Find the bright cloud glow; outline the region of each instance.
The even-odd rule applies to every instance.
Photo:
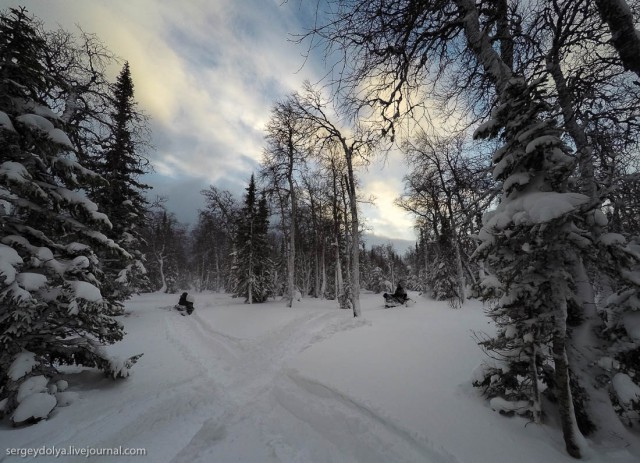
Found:
[[[182,213],[177,211],[180,220],[195,220],[196,208],[204,206],[198,190],[210,184],[222,185],[238,194],[242,192],[251,173],[257,167],[263,148],[263,131],[273,102],[300,88],[303,80],[317,81],[325,74],[320,61],[304,61],[305,48],[291,42],[289,34],[300,32],[313,14],[316,2],[268,0],[57,0],[0,0],[0,8],[24,6],[51,30],[58,25],[72,31],[77,23],[85,31],[94,33],[116,54],[130,63],[135,89],[135,97],[144,111],[150,115],[155,149],[151,156],[156,172],[147,180],[161,195],[183,194],[172,203],[181,205]],[[392,203],[402,188],[402,170],[396,165],[391,171],[363,174],[361,182],[365,193],[377,196],[377,206],[363,209],[374,233],[393,238],[413,239],[412,221]],[[191,216],[184,215],[184,204],[191,204]],[[112,79],[119,73],[120,66],[113,66]]]

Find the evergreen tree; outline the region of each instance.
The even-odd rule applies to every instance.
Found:
[[[99,187],[94,193],[95,200],[110,219],[113,225],[110,235],[114,241],[129,252],[130,256],[105,256],[105,271],[111,278],[113,285],[109,288],[105,288],[105,296],[109,301],[114,314],[122,311],[122,301],[139,288],[147,285],[146,270],[143,263],[144,258],[139,250],[141,242],[141,232],[144,225],[147,203],[142,191],[150,187],[139,182],[139,177],[145,173],[144,166],[147,162],[140,152],[142,148],[141,143],[136,140],[136,126],[141,116],[135,111],[134,88],[128,61],[126,62],[113,87],[113,107],[110,115],[111,119],[110,133],[102,159],[98,162],[97,171],[108,181],[108,185]]]
[[[247,191],[242,212],[238,221],[235,242],[235,260],[233,268],[234,282],[234,292],[237,297],[244,297],[247,303],[263,302],[273,294],[272,279],[272,270],[273,266],[269,253],[269,245],[267,237],[269,223],[267,202],[265,196],[257,201],[254,177],[252,174]]]
[[[25,382],[42,385],[33,393],[44,394],[39,400],[43,407],[34,418],[45,417],[56,404],[55,396],[40,392],[56,373],[55,364],[79,364],[99,368],[114,376],[126,376],[128,369],[137,357],[119,363],[108,358],[100,347],[123,339],[122,325],[104,312],[106,305],[100,291],[104,280],[95,250],[109,248],[116,254],[126,255],[126,251],[99,232],[99,228],[110,226],[109,220],[83,193],[83,188],[101,181],[101,177],[80,164],[76,159],[73,146],[64,131],[60,117],[48,107],[43,88],[56,82],[44,70],[42,59],[47,47],[24,10],[13,9],[0,15],[0,222],[0,400],[4,404],[4,413],[10,413],[21,406],[16,393]]]

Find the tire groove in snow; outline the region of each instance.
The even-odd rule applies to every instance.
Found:
[[[252,439],[258,439],[264,447],[270,450],[273,461],[282,461],[275,452],[271,430],[274,421],[265,419],[275,405],[273,390],[280,377],[286,376],[286,362],[310,346],[327,338],[338,332],[366,325],[366,321],[349,319],[343,312],[331,310],[319,312],[309,312],[273,330],[254,340],[243,340],[235,343],[238,351],[230,370],[230,381],[218,388],[220,405],[224,408],[225,412],[205,421],[186,447],[185,445],[171,462],[224,461],[216,451],[227,452],[230,444],[235,452],[239,449],[234,447],[235,437],[231,437],[231,428],[244,435],[250,434]],[[213,337],[218,337],[218,333],[210,331]],[[221,445],[224,449],[215,449]],[[269,459],[269,454],[262,457]]]
[[[359,462],[376,463],[397,462],[454,463],[458,461],[455,457],[443,450],[438,451],[428,441],[401,427],[373,407],[357,401],[339,391],[317,381],[305,377],[295,370],[289,370],[274,390],[277,403],[298,419],[306,423],[340,449],[344,456]]]

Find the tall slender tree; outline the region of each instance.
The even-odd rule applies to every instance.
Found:
[[[288,230],[283,230],[288,237],[287,256],[287,281],[288,307],[293,306],[297,289],[295,283],[297,205],[296,182],[296,174],[304,168],[304,164],[311,145],[311,138],[313,127],[295,111],[293,96],[284,101],[274,104],[266,131],[267,146],[264,152],[261,175],[268,180],[274,189],[282,189],[286,191],[289,207],[288,213],[289,225]],[[286,221],[284,213],[281,220]]]
[[[108,185],[97,188],[94,193],[95,200],[109,217],[113,227],[110,233],[115,242],[128,251],[131,256],[125,259],[120,257],[106,256],[106,272],[114,276],[113,280],[115,284],[106,295],[116,310],[121,310],[122,302],[131,292],[144,285],[146,271],[143,262],[144,258],[140,252],[141,231],[144,224],[148,205],[143,192],[150,187],[140,182],[140,176],[145,173],[148,162],[143,155],[144,143],[139,139],[144,117],[137,112],[134,97],[134,87],[128,61],[123,67],[113,87],[110,133],[104,145],[103,157],[98,161],[97,170],[108,181]]]
[[[346,176],[339,181],[344,181],[348,197],[348,204],[350,219],[350,272],[349,300],[355,317],[361,316],[360,295],[359,255],[360,249],[360,223],[358,217],[358,209],[356,183],[356,167],[359,162],[366,162],[373,152],[379,139],[373,131],[363,125],[357,124],[350,130],[342,127],[329,116],[330,104],[320,91],[312,86],[309,82],[305,82],[302,93],[296,94],[292,100],[293,108],[296,113],[297,117],[313,128],[313,136],[317,147],[340,152],[345,162],[346,170]]]

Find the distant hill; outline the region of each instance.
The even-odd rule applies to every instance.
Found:
[[[366,244],[366,248],[369,249],[374,245],[383,245],[391,243],[396,251],[400,256],[404,255],[406,251],[415,246],[415,241],[411,240],[401,239],[392,238],[368,233],[364,233],[362,237],[363,240]]]

